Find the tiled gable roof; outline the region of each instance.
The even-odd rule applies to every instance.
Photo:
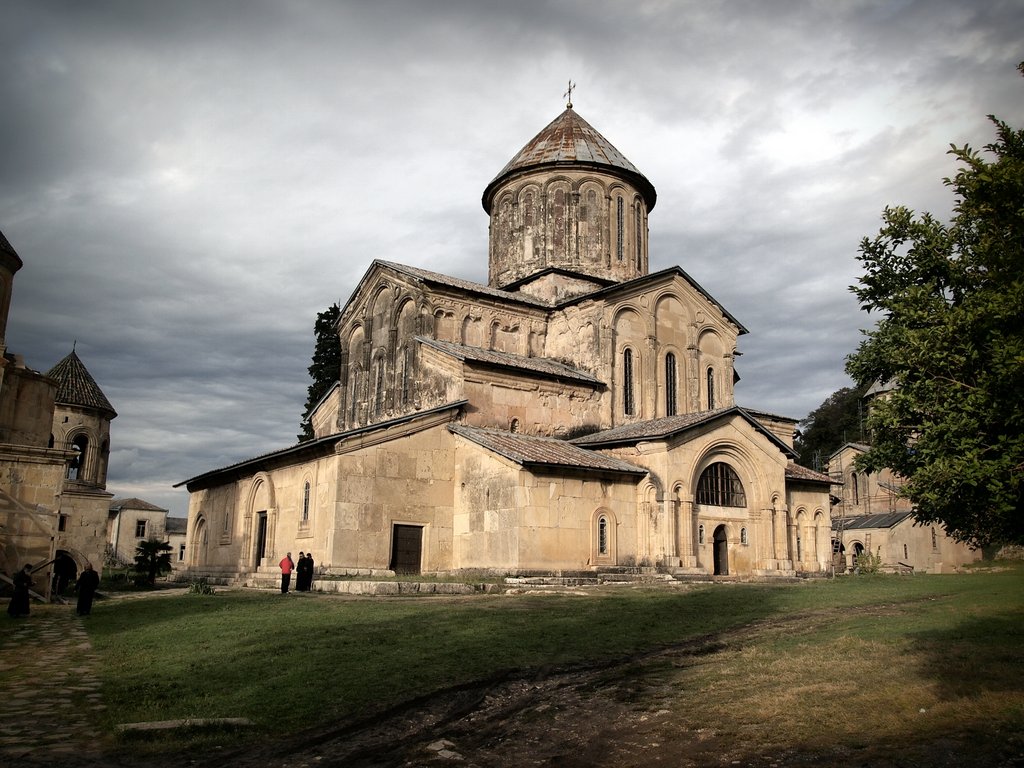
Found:
[[[113,407],[80,359],[74,350],[45,374],[57,382],[56,403],[84,407],[107,412],[111,419],[117,415]]]
[[[602,381],[588,373],[553,360],[546,358],[528,357],[516,354],[492,351],[476,347],[430,339],[423,337],[416,337],[420,343],[433,348],[464,361],[484,363],[490,365],[528,371],[552,378],[580,381],[592,385],[603,385]]]
[[[378,264],[416,279],[492,297],[546,309],[552,307],[549,303],[526,293],[514,292],[497,289],[478,283],[411,266],[380,260],[375,260]]]
[[[734,407],[730,407],[694,413],[665,417],[622,425],[606,430],[577,438],[571,441],[577,445],[596,445],[665,438],[681,431],[709,421],[730,411],[739,410]]]
[[[647,474],[646,470],[624,461],[578,447],[562,439],[527,435],[497,430],[449,424],[448,430],[489,450],[524,466],[544,466],[556,468],[611,472],[640,476]]]
[[[160,507],[138,498],[134,497],[123,499],[113,499],[109,504],[109,510],[114,511],[120,511],[124,509],[131,509],[143,511],[160,511],[167,512],[165,508]]]
[[[168,534],[187,534],[187,518],[168,516],[165,525],[165,532]]]
[[[794,463],[790,462],[787,466],[785,474],[787,479],[791,479],[803,481],[833,484],[829,476]]]

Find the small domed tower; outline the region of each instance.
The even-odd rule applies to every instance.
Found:
[[[73,349],[72,352],[54,366],[46,375],[58,383],[53,423],[53,438],[55,447],[75,449],[79,455],[69,466],[67,479],[75,485],[100,489],[106,488],[110,440],[110,422],[117,415],[109,401]]]
[[[538,274],[554,270],[586,276],[607,284],[633,279],[648,274],[648,215],[657,201],[654,187],[624,155],[574,111],[570,102],[564,112],[527,143],[486,187],[481,201],[490,218],[489,285],[498,288],[513,288]]]

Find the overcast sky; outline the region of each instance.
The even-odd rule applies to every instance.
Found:
[[[316,314],[346,299],[375,257],[486,283],[488,222],[479,200],[484,187],[521,147],[564,109],[567,81],[575,81],[574,108],[650,179],[659,193],[650,221],[650,270],[680,265],[751,331],[740,340],[738,404],[801,418],[848,381],[842,365],[872,319],[859,311],[848,287],[858,279],[858,241],[877,232],[885,205],[902,204],[947,218],[953,200],[941,181],[957,169],[946,152],[951,142],[981,147],[995,137],[987,113],[1024,126],[1024,81],[1014,67],[1024,56],[1024,3],[936,0],[875,2],[431,1],[60,2],[0,0],[0,228],[22,258],[7,337],[8,349],[45,372],[73,347],[115,407],[108,489],[119,497],[136,496],[186,515],[188,493],[171,485],[206,471],[295,443],[305,400]]]

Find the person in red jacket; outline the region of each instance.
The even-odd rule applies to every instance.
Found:
[[[289,586],[291,578],[291,574],[295,567],[294,561],[292,560],[290,552],[287,552],[285,558],[280,562],[280,566],[282,575],[281,580],[281,594],[287,594],[289,590]]]

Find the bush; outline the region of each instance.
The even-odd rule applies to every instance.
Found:
[[[210,595],[215,594],[215,590],[209,583],[206,578],[199,578],[201,579],[191,581],[189,585],[188,592],[190,594]]]
[[[859,554],[856,559],[855,572],[862,574],[873,574],[878,573],[881,569],[882,560],[880,554],[876,554],[872,555],[868,549]]]

